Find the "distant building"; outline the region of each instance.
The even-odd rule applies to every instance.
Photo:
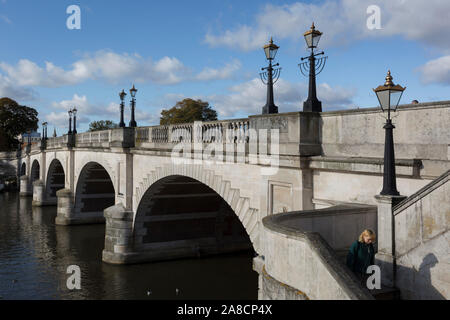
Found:
[[[418,100],[412,100],[411,104],[418,104],[419,103]]]
[[[20,135],[17,137],[22,144],[27,144],[30,138],[32,144],[40,141],[41,139],[41,135],[39,132],[35,131],[34,132],[28,133],[24,133]]]

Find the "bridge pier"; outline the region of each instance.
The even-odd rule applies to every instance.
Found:
[[[42,206],[46,206],[55,205],[56,201],[52,200],[48,200],[46,194],[46,187],[43,181],[41,180],[37,180],[33,182],[33,188],[32,192],[33,196],[32,206],[37,207]]]
[[[74,205],[72,192],[68,189],[61,189],[56,192],[57,198],[57,216],[55,219],[55,225],[70,225],[73,220],[74,216]]]
[[[104,214],[106,221],[105,242],[105,246],[102,255],[102,261],[113,264],[123,264],[137,262],[138,255],[133,252],[133,212],[128,210],[121,204],[117,204],[104,210]]]
[[[96,212],[84,212],[79,208],[76,207],[74,196],[71,190],[67,189],[61,189],[56,192],[57,200],[57,216],[55,219],[55,224],[60,225],[73,225],[86,224],[105,223],[105,219],[103,215]]]
[[[20,178],[20,196],[26,197],[31,196],[32,196],[32,187],[29,181],[29,176],[27,175],[22,175]]]

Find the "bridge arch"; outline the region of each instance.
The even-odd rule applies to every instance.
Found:
[[[34,160],[32,163],[30,174],[30,182],[32,185],[34,181],[39,180],[40,176],[40,165],[38,160]]]
[[[56,200],[56,192],[61,189],[65,188],[65,172],[62,164],[59,160],[55,158],[51,162],[47,170],[46,187],[46,195],[47,199],[52,200]]]
[[[111,178],[106,168],[97,162],[92,161],[87,163],[82,167],[77,180],[75,196],[75,206],[74,208],[76,213],[87,218],[97,218],[104,221],[103,214],[103,209],[115,205],[115,189]]]
[[[135,214],[134,219],[134,232],[137,234],[146,232],[142,228],[142,206],[145,206],[147,202],[151,201],[152,196],[164,182],[164,179],[170,177],[183,177],[191,179],[191,182],[196,182],[201,183],[217,194],[235,214],[246,231],[256,252],[260,252],[259,241],[258,214],[258,209],[250,207],[250,198],[241,196],[239,189],[232,188],[231,182],[223,179],[220,175],[216,175],[214,171],[206,169],[201,165],[182,165],[168,164],[164,166],[157,167],[144,177],[136,188],[134,202]]]
[[[74,187],[78,186],[80,178],[81,178],[83,170],[85,169],[88,164],[92,163],[96,163],[101,166],[107,173],[112,183],[115,191],[117,190],[116,181],[116,176],[115,172],[110,164],[107,159],[107,156],[101,154],[97,152],[88,152],[80,157],[75,161],[74,176]]]

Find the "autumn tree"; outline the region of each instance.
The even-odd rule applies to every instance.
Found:
[[[183,100],[176,103],[176,105],[168,110],[161,111],[160,124],[163,125],[182,123],[190,123],[196,121],[213,121],[217,120],[217,112],[210,107],[209,103],[201,100],[195,100],[188,98]]]
[[[2,137],[0,140],[0,151],[10,151],[16,148],[19,142],[17,138],[19,135],[31,131],[35,131],[38,127],[38,112],[33,108],[19,105],[16,101],[6,97],[0,98],[0,136]]]
[[[89,125],[89,131],[98,131],[112,129],[120,127],[118,125],[112,121],[108,120],[101,120],[99,121],[92,121]]]

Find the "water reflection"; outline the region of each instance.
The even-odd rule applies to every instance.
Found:
[[[257,274],[251,270],[252,255],[246,253],[225,255],[201,259],[189,259],[165,262],[124,266],[109,265],[101,262],[105,229],[105,225],[67,226],[55,226],[56,207],[31,207],[31,198],[21,198],[15,193],[0,194],[0,298],[5,299],[257,299]],[[81,290],[68,290],[66,286],[67,279],[70,275],[66,273],[67,267],[74,264],[80,266],[82,275],[81,280]]]

